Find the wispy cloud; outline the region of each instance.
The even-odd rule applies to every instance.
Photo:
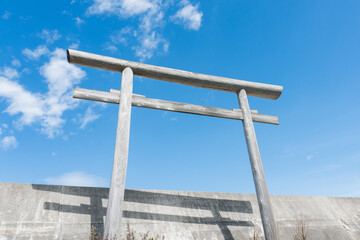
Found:
[[[47,44],[51,44],[55,42],[57,40],[61,38],[61,36],[58,31],[59,30],[51,30],[43,29],[42,32],[37,34],[38,37],[45,40]]]
[[[85,173],[80,171],[81,172],[68,172],[56,177],[50,177],[45,179],[43,183],[57,185],[80,186],[103,187],[104,187],[108,186],[108,182],[105,178]]]
[[[130,17],[136,15],[138,15],[145,12],[149,9],[154,7],[154,3],[148,0],[94,0],[94,4],[89,7],[87,11],[87,13],[91,15],[96,14],[102,14],[117,15],[123,17]]]
[[[44,76],[48,86],[48,91],[45,97],[45,112],[42,124],[44,133],[51,137],[60,133],[61,127],[65,120],[61,118],[64,111],[75,108],[76,104],[73,99],[71,91],[73,88],[74,84],[78,84],[86,75],[84,71],[77,67],[68,63],[66,57],[66,52],[61,49],[57,49],[52,52],[49,62],[43,65],[40,70],[41,75]]]
[[[10,18],[9,17],[11,16],[11,13],[9,11],[5,10],[6,11],[2,14],[1,18],[6,20]]]
[[[134,18],[138,19],[138,25],[137,29],[132,29],[130,34],[119,33],[112,35],[111,39],[112,43],[106,43],[106,49],[113,51],[117,50],[117,44],[127,44],[127,38],[134,38],[137,42],[137,44],[131,48],[135,51],[135,55],[142,61],[149,59],[153,56],[155,52],[166,53],[169,48],[169,42],[165,39],[161,33],[166,23],[166,13],[173,2],[172,1],[150,0],[94,0],[94,3],[88,8],[87,13],[90,15],[115,15],[121,18]],[[199,5],[193,5],[187,1],[183,1],[181,7],[183,8],[172,18],[178,23],[184,23],[187,28],[195,30],[199,29],[201,25],[202,13],[198,10]]]
[[[133,29],[130,27],[124,27],[119,31],[115,31],[110,37],[112,43],[115,44],[120,44],[127,45],[127,37],[131,36],[133,33]]]
[[[0,69],[0,76],[3,76],[10,79],[18,78],[20,76],[17,70],[13,68],[5,66]]]
[[[17,59],[14,58],[11,62],[11,65],[15,67],[20,67],[21,66],[21,62]]]
[[[94,112],[91,106],[89,106],[86,111],[83,117],[80,118],[80,124],[81,122],[80,128],[84,128],[90,123],[96,120],[101,116],[99,115],[94,113]]]
[[[112,52],[116,52],[118,49],[115,45],[107,43],[106,45],[105,43],[104,50],[106,50]]]
[[[23,55],[25,55],[28,59],[33,60],[38,60],[41,56],[46,55],[50,53],[49,49],[44,45],[39,45],[36,49],[32,50],[26,48],[22,51]]]
[[[141,62],[151,58],[157,49],[163,50],[163,52],[167,52],[169,44],[167,40],[163,37],[159,30],[165,25],[164,16],[165,16],[165,12],[168,8],[168,4],[159,1],[143,15],[140,19],[139,30],[136,32],[138,43],[140,44],[133,48],[135,51],[135,55],[140,58]]]
[[[130,37],[134,37],[138,43],[138,45],[133,47],[136,55],[142,62],[152,57],[156,49],[164,45],[168,46],[167,42],[158,31],[164,24],[163,17],[164,19],[164,11],[168,5],[166,2],[162,1],[136,0],[95,0],[93,5],[88,8],[88,14],[93,15],[98,15],[102,14],[111,15],[116,15],[122,18],[138,17],[139,21],[139,26],[137,30],[131,30]],[[115,35],[111,36],[112,45],[108,44],[108,50],[115,50],[116,46],[113,45],[126,43],[126,39],[124,35],[126,35],[130,32],[123,32],[129,30],[129,28],[124,28]],[[161,49],[166,49],[169,47],[164,47]]]
[[[74,17],[75,23],[79,28],[83,23],[84,25],[85,21],[78,17],[76,17],[75,19]]]
[[[151,31],[153,32],[148,32],[144,34],[138,38],[140,45],[137,46],[133,48],[135,51],[135,55],[140,58],[140,61],[144,61],[151,58],[154,54],[155,50],[156,51],[161,45],[162,47],[163,52],[167,52],[169,47],[169,43],[158,33],[155,31]]]
[[[310,154],[306,156],[306,159],[309,160],[313,159],[315,157],[320,153],[316,152],[311,154]]]
[[[7,136],[3,138],[0,141],[0,148],[4,150],[7,150],[11,148],[16,148],[18,145],[18,143],[15,137],[13,136]]]
[[[80,44],[80,42],[78,39],[77,41],[73,43],[68,47],[71,49],[78,49]]]
[[[178,121],[179,119],[176,113],[164,111],[161,115],[162,118],[172,121]]]
[[[4,131],[3,129],[7,129],[8,126],[5,124],[1,124],[0,127],[1,125],[0,130],[0,134],[1,136]]]
[[[191,4],[188,0],[185,0],[181,1],[182,8],[178,10],[176,14],[170,18],[178,24],[184,24],[184,25],[187,29],[194,30],[199,30],[200,26],[201,26],[203,13],[199,10],[199,4],[195,5]]]

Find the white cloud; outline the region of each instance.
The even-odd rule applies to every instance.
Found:
[[[0,76],[0,97],[3,97],[9,102],[9,106],[5,110],[8,114],[13,115],[19,114],[21,113],[22,115],[18,121],[20,125],[27,125],[32,123],[43,115],[43,108],[42,101],[41,97],[37,94],[33,94],[22,87],[18,82],[12,81],[7,78]]]
[[[165,13],[164,12],[168,8],[167,4],[162,4],[159,2],[155,6],[148,11],[140,20],[139,29],[138,33],[140,33],[137,38],[140,44],[138,46],[134,47],[136,56],[138,56],[142,62],[151,58],[157,49],[161,48],[167,51],[169,45],[168,41],[164,39],[158,30],[165,25],[164,17]]]
[[[46,108],[43,121],[43,132],[47,134],[50,137],[59,134],[64,121],[61,117],[64,111],[77,107],[72,97],[72,91],[74,84],[78,84],[86,75],[80,68],[68,63],[66,57],[66,52],[61,49],[56,49],[51,55],[50,61],[41,67],[40,71],[41,75],[45,77],[49,89],[46,95]]]
[[[165,25],[164,16],[170,2],[169,1],[153,0],[94,0],[94,4],[88,8],[88,14],[93,15],[105,14],[110,15],[116,15],[122,18],[137,17],[139,21],[139,25],[137,30],[133,30],[126,32],[122,32],[124,29],[129,31],[129,28],[125,28],[111,37],[112,44],[107,44],[106,49],[113,51],[117,49],[116,44],[127,44],[127,37],[133,37],[138,42],[137,46],[131,47],[142,62],[152,57],[157,50],[160,49],[166,52],[168,48],[169,44],[162,36],[159,32],[163,27]]]
[[[5,124],[1,124],[0,131],[0,135],[2,135],[4,131],[5,130],[2,130],[7,128],[7,125]],[[2,128],[1,129],[1,127],[2,127]]]
[[[126,16],[126,15],[131,16],[140,14],[152,8],[154,8],[154,3],[150,2],[152,1],[144,0],[123,0],[122,3],[122,14]]]
[[[316,152],[312,154],[310,154],[305,158],[308,160],[310,160],[317,156],[317,155],[320,153]]]
[[[145,34],[140,37],[139,36],[140,45],[135,47],[134,46],[135,51],[135,55],[140,58],[141,62],[151,58],[153,55],[156,49],[161,45],[163,46],[163,49],[165,53],[168,49],[168,45],[169,43],[160,35],[157,32],[153,31],[153,32],[146,34]]]
[[[0,69],[0,76],[3,76],[10,79],[18,78],[19,76],[19,74],[17,70],[13,68],[7,67],[6,66]]]
[[[0,146],[3,150],[7,150],[11,148],[16,148],[18,145],[16,138],[13,136],[7,136],[3,138],[0,141]]]
[[[22,51],[23,55],[25,55],[28,59],[32,60],[36,60],[40,58],[38,57],[42,57],[41,56],[49,54],[50,52],[47,47],[43,45],[39,45],[35,50],[31,50],[27,48]]]
[[[92,109],[91,107],[92,106],[88,107],[84,115],[80,120],[81,124],[80,128],[85,128],[87,124],[96,120],[101,116],[96,114],[95,114]]]
[[[96,14],[100,14],[117,15],[121,17],[129,17],[143,13],[154,6],[154,5],[155,4],[148,0],[94,0],[94,4],[89,7],[87,11],[88,14],[92,15]]]
[[[114,52],[118,50],[119,49],[115,46],[110,44],[106,44],[105,48],[103,49],[110,51],[110,52]]]
[[[153,0],[94,0],[94,3],[88,8],[87,13],[90,15],[99,15],[103,14],[110,15],[115,15],[124,18],[136,17],[139,21],[138,28],[134,30],[129,28],[125,28],[111,36],[111,43],[107,43],[104,48],[107,50],[114,51],[118,50],[117,45],[120,44],[127,45],[128,38],[135,38],[137,44],[131,48],[135,51],[135,55],[140,58],[140,61],[144,61],[151,58],[156,52],[163,53],[168,51],[169,46],[169,42],[162,36],[161,31],[166,24],[165,15],[170,5],[173,4],[173,1]],[[199,4],[193,5],[187,0],[183,0],[180,5],[181,9],[177,11],[175,15],[170,18],[177,23],[184,24],[186,28],[193,30],[198,30],[201,25],[203,13],[199,9]],[[128,30],[125,32],[122,30]]]
[[[79,45],[80,45],[80,41],[76,41],[76,42],[71,44],[69,47],[71,49],[78,49]]]
[[[11,14],[10,12],[6,10],[1,17],[1,18],[6,20],[9,19],[9,18]]]
[[[62,14],[72,16],[72,13],[68,12],[70,11],[64,10],[60,13]]]
[[[78,27],[83,24],[85,23],[85,21],[78,17],[74,18],[75,22]]]
[[[61,49],[57,49],[50,54],[49,62],[45,63],[40,69],[40,74],[44,77],[49,89],[46,94],[32,93],[11,78],[18,76],[11,70],[1,72],[0,79],[0,96],[6,99],[9,105],[4,111],[11,115],[22,114],[16,122],[17,127],[21,128],[25,125],[29,125],[35,122],[40,123],[41,127],[41,132],[51,138],[62,133],[62,125],[66,122],[62,117],[64,111],[75,108],[77,105],[72,96],[72,91],[74,84],[78,84],[87,75],[80,68],[68,63],[66,57],[66,52]]]
[[[115,44],[120,44],[127,45],[127,37],[132,35],[132,28],[128,27],[126,27],[120,30],[121,31],[117,31],[112,35],[110,36],[111,42]]]
[[[185,27],[191,30],[199,30],[199,29],[201,25],[203,13],[202,12],[198,10],[199,6],[199,4],[195,5],[192,5],[189,1],[185,0],[182,1],[183,8],[177,11],[175,15],[170,18],[177,23],[180,23],[185,25]]]
[[[120,31],[116,31],[111,35],[110,36],[110,42],[108,42],[105,44],[104,45],[104,49],[110,51],[110,52],[114,52],[118,50],[119,49],[115,46],[120,44],[126,46],[128,45],[128,38],[132,37],[134,36],[134,32],[132,28],[130,27],[124,27],[126,28],[122,28]]]
[[[12,66],[16,67],[20,67],[21,66],[21,62],[17,59],[14,58],[11,63],[12,65]]]
[[[74,186],[104,187],[108,186],[108,182],[105,178],[96,176],[82,172],[68,172],[70,173],[65,173],[57,177],[50,177],[45,179],[44,182],[47,184],[61,185]]]
[[[166,11],[168,6],[166,3],[163,3],[159,1],[154,6],[141,17],[139,26],[140,30],[147,32],[151,32],[152,30],[162,26],[166,23],[163,20],[165,15],[164,11]]]
[[[41,33],[37,34],[37,36],[45,40],[47,44],[51,44],[55,42],[57,40],[61,38],[61,36],[55,28],[55,30],[51,30],[43,29]]]

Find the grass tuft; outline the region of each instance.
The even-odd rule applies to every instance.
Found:
[[[147,233],[143,234],[139,234],[140,236],[140,238],[136,238],[136,231],[132,229],[129,223],[127,223],[127,229],[126,234],[124,238],[115,236],[114,237],[110,239],[107,237],[103,238],[96,227],[94,226],[91,227],[91,231],[90,233],[89,240],[165,240],[165,236],[156,235],[155,237],[151,237],[149,231]]]

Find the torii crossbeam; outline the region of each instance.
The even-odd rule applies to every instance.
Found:
[[[119,237],[121,232],[121,222],[123,206],[128,155],[131,111],[132,106],[187,113],[224,118],[242,120],[256,191],[262,222],[266,240],[278,240],[279,236],[268,193],[262,164],[254,128],[253,121],[271,124],[279,124],[278,117],[260,114],[255,110],[250,110],[248,102],[247,95],[271,99],[275,100],[281,95],[283,87],[281,86],[252,82],[196,73],[139,63],[73,50],[67,49],[67,55],[69,63],[118,72],[122,72],[121,91],[112,89],[108,92],[75,88],[74,93],[74,98],[119,104],[119,108],[113,168],[112,173],[105,225],[104,237],[108,239]],[[133,93],[133,74],[144,77],[193,86],[236,93],[238,98],[240,109],[224,109],[153,99]]]

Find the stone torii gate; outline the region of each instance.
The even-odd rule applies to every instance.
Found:
[[[122,73],[121,91],[112,89],[108,92],[75,88],[74,93],[74,98],[119,104],[118,119],[114,157],[104,234],[109,240],[120,236],[121,222],[123,206],[128,156],[131,110],[131,106],[202,115],[216,117],[242,120],[256,191],[257,198],[266,240],[278,240],[279,236],[268,193],[262,164],[254,128],[253,122],[259,122],[279,125],[278,117],[260,114],[254,110],[250,110],[248,102],[247,95],[276,100],[281,94],[284,87],[280,86],[246,81],[195,73],[123,60],[69,49],[67,53],[68,62],[75,64]],[[133,74],[144,77],[198,87],[236,93],[239,101],[240,109],[231,110],[153,99],[140,95],[132,93],[133,85]]]

